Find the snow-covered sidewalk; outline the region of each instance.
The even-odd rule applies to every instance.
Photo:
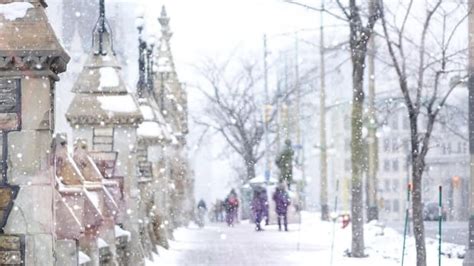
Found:
[[[210,224],[202,229],[193,226],[176,230],[175,235],[175,241],[171,241],[171,246],[170,250],[159,249],[160,256],[155,256],[154,261],[148,261],[146,265],[306,265],[330,265],[331,255],[331,245],[333,222],[321,222],[317,213],[303,213],[303,222],[301,226],[297,224],[290,225],[290,232],[279,232],[275,225],[268,226],[264,232],[255,232],[252,225],[244,222],[231,229],[222,224]],[[350,227],[341,230],[341,224],[337,223],[335,227],[335,237],[333,265],[342,266],[382,265],[387,266],[400,265],[403,236],[391,228],[382,228],[374,223],[366,225],[365,233],[366,253],[370,256],[361,259],[349,258],[344,255],[346,250],[350,250],[351,232]],[[437,241],[427,238],[428,265],[437,265]],[[415,246],[413,238],[408,238],[407,243],[405,265],[415,265]],[[456,256],[457,251],[462,251],[464,247],[444,243],[443,250]],[[462,265],[462,259],[445,257],[442,260],[442,265],[447,266]]]

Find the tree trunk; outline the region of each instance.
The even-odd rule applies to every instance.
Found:
[[[368,70],[369,74],[368,85],[368,102],[369,109],[368,122],[368,158],[367,181],[367,205],[368,209],[367,216],[368,221],[377,220],[378,218],[377,191],[376,180],[378,160],[378,153],[377,149],[378,143],[376,133],[377,127],[376,123],[375,94],[375,39],[374,41],[375,36],[372,36],[369,41],[371,51],[368,55]],[[371,10],[371,14],[375,11]]]
[[[413,171],[413,192],[412,196],[413,220],[413,224],[415,240],[417,253],[417,266],[426,266],[426,258],[425,235],[423,217],[422,190],[422,176],[424,165],[423,160],[424,159],[420,160],[419,156],[412,156]]]
[[[246,171],[247,177],[246,175],[247,180],[245,181],[248,181],[256,177],[255,164],[255,159],[245,159]]]
[[[352,226],[352,257],[364,257],[365,255],[364,251],[365,247],[364,242],[364,231],[363,202],[363,190],[362,171],[364,152],[364,146],[362,137],[363,115],[363,105],[364,101],[363,80],[364,70],[365,52],[359,51],[352,57],[353,71],[353,82],[352,117],[351,123],[352,127],[351,158],[352,156],[352,202],[351,206]]]

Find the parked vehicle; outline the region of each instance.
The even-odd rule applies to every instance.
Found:
[[[425,204],[423,210],[423,219],[426,221],[435,221],[439,220],[439,208],[438,203],[434,202],[430,202],[430,203]],[[445,221],[447,220],[447,212],[445,208],[443,206],[442,209],[441,213],[442,217],[442,220]]]

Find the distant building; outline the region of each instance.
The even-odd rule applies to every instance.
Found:
[[[438,187],[443,185],[443,204],[448,214],[448,219],[460,220],[467,218],[468,195],[467,184],[469,177],[469,164],[468,141],[462,137],[466,123],[461,113],[467,114],[467,110],[458,109],[454,110],[449,106],[440,114],[439,121],[434,128],[431,143],[431,148],[426,159],[426,167],[423,177],[423,200],[425,204],[438,201]],[[377,193],[380,217],[384,220],[403,220],[405,213],[408,182],[411,182],[411,166],[410,129],[407,112],[402,102],[392,103],[386,104],[378,114],[378,152]],[[328,106],[327,127],[329,153],[328,157],[329,189],[330,194],[335,192],[336,179],[340,181],[340,202],[339,209],[343,211],[350,211],[351,187],[351,128],[350,124],[351,106],[349,100]],[[389,96],[382,94],[378,96],[379,102],[392,101]],[[422,127],[419,132],[424,132]]]

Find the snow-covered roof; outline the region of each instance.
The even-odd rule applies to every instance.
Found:
[[[68,121],[73,124],[103,124],[107,125],[112,124],[138,124],[144,119],[139,109],[138,104],[133,96],[128,94],[122,95],[110,95],[82,94],[75,95],[66,114]]]
[[[131,235],[132,234],[128,231],[121,228],[121,227],[117,225],[116,224],[114,229],[115,231],[115,236],[118,237],[125,236],[127,237],[127,241],[130,241]]]
[[[80,265],[85,264],[91,262],[91,261],[90,257],[83,252],[81,251],[79,251],[79,257],[78,255],[79,259],[78,264]]]
[[[103,239],[99,237],[97,240],[98,247],[99,249],[102,248],[109,247],[109,244]]]

